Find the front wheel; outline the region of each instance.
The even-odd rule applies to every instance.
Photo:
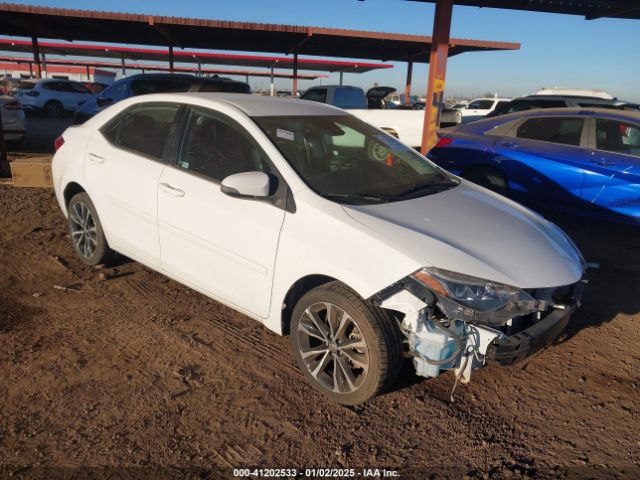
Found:
[[[47,118],[58,118],[62,116],[64,110],[62,104],[58,101],[52,100],[47,102],[44,106],[44,112]]]
[[[368,305],[355,293],[339,282],[332,282],[310,290],[304,295],[294,308],[291,329],[291,341],[293,352],[299,367],[313,388],[338,403],[352,405],[367,401],[392,384],[396,379],[402,364],[402,343],[397,329],[384,310]]]
[[[95,207],[87,194],[83,192],[73,196],[68,205],[68,222],[69,230],[75,251],[83,262],[88,265],[94,266],[106,262],[113,257],[114,253],[109,247],[96,211]]]

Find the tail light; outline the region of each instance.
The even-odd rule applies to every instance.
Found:
[[[55,139],[54,144],[55,151],[57,151],[64,145],[65,141],[63,137],[64,136],[59,136],[59,137]]]
[[[40,95],[40,92],[32,90],[25,92],[25,95],[33,97],[36,97]]]
[[[20,102],[16,101],[11,101],[4,104],[4,108],[10,110],[21,110],[22,108],[22,106]]]
[[[434,148],[440,148],[445,147],[450,144],[454,141],[454,139],[449,137],[441,137],[437,143]]]

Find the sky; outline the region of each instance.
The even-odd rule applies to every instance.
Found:
[[[496,93],[500,96],[515,96],[531,93],[540,88],[554,86],[604,89],[619,98],[640,103],[640,20],[602,19],[586,21],[583,17],[496,9],[454,6],[451,37],[517,42],[522,44],[519,51],[463,53],[449,59],[446,82],[446,95],[464,97],[480,96],[487,92]],[[434,5],[426,3],[397,0],[236,0],[232,2],[224,0],[199,1],[195,0],[147,0],[137,1],[111,0],[107,3],[88,0],[31,1],[21,0],[21,4],[86,9],[256,22],[303,25],[414,34],[431,35]],[[376,83],[403,89],[406,75],[406,64],[397,62],[392,69],[361,74],[345,74],[343,83],[367,88]],[[425,95],[428,66],[415,65],[413,76],[413,94]],[[268,79],[253,78],[249,80],[253,89],[268,89]],[[290,80],[276,80],[276,88],[287,89],[291,86]],[[321,81],[326,84],[339,82],[337,73]],[[318,80],[299,82],[302,89],[318,84]]]

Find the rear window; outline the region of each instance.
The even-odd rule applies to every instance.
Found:
[[[180,105],[165,103],[148,103],[130,107],[103,128],[102,133],[113,144],[132,151],[160,160],[177,124],[176,120]]]
[[[518,112],[532,109],[549,108],[562,108],[567,106],[565,101],[561,100],[539,99],[529,99],[527,100],[518,100],[511,102],[511,103],[506,113]]]
[[[516,136],[520,138],[550,142],[555,143],[579,146],[584,120],[580,118],[554,117],[547,117],[545,118],[533,118],[526,121],[518,128]]]

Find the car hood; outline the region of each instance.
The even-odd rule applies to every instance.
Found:
[[[460,185],[447,191],[410,200],[376,205],[343,206],[346,213],[361,226],[371,231],[380,240],[410,256],[422,266],[433,266],[522,288],[539,288],[565,285],[577,282],[583,275],[583,259],[576,247],[560,229],[540,216],[514,202],[464,180]]]

